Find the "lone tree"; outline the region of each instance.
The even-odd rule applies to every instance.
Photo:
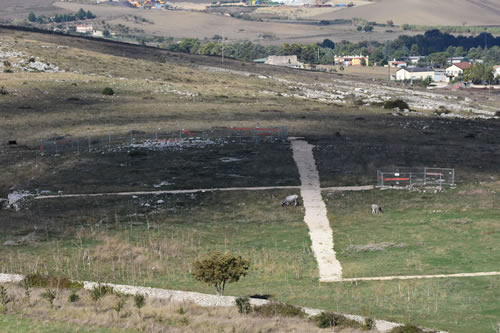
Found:
[[[199,260],[193,263],[193,275],[196,280],[209,284],[215,285],[217,295],[223,295],[226,283],[237,282],[241,277],[246,276],[250,264],[248,260],[244,259],[240,256],[235,256],[229,253],[224,253],[216,252],[201,260]]]

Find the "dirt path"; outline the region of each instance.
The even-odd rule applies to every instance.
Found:
[[[301,193],[305,210],[305,215],[304,219],[309,228],[309,232],[312,243],[312,249],[318,263],[320,281],[325,282],[342,281],[342,268],[339,261],[336,258],[333,248],[333,234],[328,220],[326,207],[321,195],[320,181],[313,153],[313,146],[303,140],[291,139],[293,152],[293,156],[300,174],[301,184]]]
[[[391,276],[371,277],[349,278],[341,280],[344,282],[367,281],[374,281],[397,280],[420,279],[441,278],[464,277],[470,277],[491,276],[500,275],[500,272],[477,272],[475,273],[466,273],[446,274],[424,275],[419,275],[397,276]]]
[[[45,195],[35,196],[34,199],[38,200],[60,198],[88,197],[111,196],[149,195],[168,194],[176,194],[189,193],[204,192],[227,191],[252,191],[288,189],[300,189],[302,186],[270,186],[268,187],[242,187],[220,188],[194,189],[168,190],[146,191],[124,192],[90,193],[59,194],[57,195]],[[333,187],[321,188],[321,191],[358,191],[375,189],[371,184],[366,186],[355,186]]]

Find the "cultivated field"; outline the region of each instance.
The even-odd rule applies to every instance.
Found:
[[[377,22],[384,23],[388,20],[392,20],[397,25],[407,24],[436,25],[477,25],[481,26],[488,25],[498,25],[498,18],[500,14],[500,5],[498,1],[490,0],[476,0],[472,1],[464,0],[440,1],[426,0],[413,1],[407,0],[403,1],[399,0],[375,0],[369,5],[356,7],[345,11],[340,11],[317,15],[314,19],[323,19],[323,20],[344,18],[346,19],[355,17]]]
[[[0,165],[0,198],[5,198],[13,189],[64,194],[222,187],[300,185],[289,142],[273,143],[229,142],[217,145],[181,146],[158,151],[129,147],[107,151],[38,154],[39,139],[61,136],[86,139],[87,135],[127,134],[131,131],[205,129],[215,126],[288,126],[289,136],[302,136],[316,147],[314,154],[322,186],[375,184],[377,169],[394,165],[452,167],[457,169],[457,188],[438,193],[370,190],[365,192],[323,192],[338,258],[347,277],[499,271],[499,180],[500,122],[493,117],[499,97],[492,95],[446,94],[415,90],[343,74],[312,73],[227,60],[171,53],[161,50],[48,35],[0,30],[0,49],[23,53],[9,56],[11,63],[34,56],[57,66],[63,73],[21,72],[22,66],[0,74],[0,84],[6,93],[0,96]],[[293,304],[362,315],[457,332],[491,332],[499,320],[499,276],[418,280],[320,283],[302,206],[281,208],[280,203],[285,196],[298,193],[297,189],[65,198],[26,200],[20,210],[0,209],[0,273],[47,273],[72,278],[214,293],[213,288],[195,281],[190,273],[192,261],[215,249],[240,254],[251,261],[250,275],[226,288],[227,295],[272,295],[275,299]],[[12,314],[0,318],[0,329],[28,331],[41,320],[34,309],[27,322]],[[370,102],[372,95],[407,99],[413,112],[382,109],[378,100]],[[386,214],[375,217],[368,213],[371,203],[381,204]],[[65,331],[64,323],[45,324],[47,331]],[[98,332],[108,332],[109,324],[92,322]],[[108,97],[102,94],[104,87],[112,87],[116,94]],[[69,316],[64,319],[80,327],[81,319]],[[191,309],[190,316],[197,319],[202,310]],[[18,148],[7,145],[7,140],[17,140]]]

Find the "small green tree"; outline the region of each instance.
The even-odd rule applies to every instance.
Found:
[[[37,19],[36,15],[32,12],[30,12],[28,16],[28,20],[31,22],[36,22],[37,20]]]
[[[251,303],[250,305],[250,300],[248,296],[244,296],[246,297],[240,297],[236,298],[235,302],[238,309],[238,312],[241,314],[247,314],[251,312],[252,310]]]
[[[241,277],[246,276],[249,268],[250,262],[240,256],[235,256],[229,253],[224,253],[216,252],[201,260],[199,260],[193,263],[193,275],[196,280],[215,286],[217,295],[223,295],[226,283],[238,282]]]

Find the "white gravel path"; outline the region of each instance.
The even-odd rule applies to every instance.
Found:
[[[419,275],[397,276],[390,276],[370,277],[350,278],[346,278],[341,281],[347,282],[362,281],[375,281],[398,280],[419,279],[442,278],[465,277],[495,276],[500,274],[500,272],[477,272],[473,273],[464,273],[446,274],[424,275]]]
[[[142,191],[115,192],[93,193],[79,193],[67,194],[45,195],[39,195],[34,197],[35,200],[51,199],[58,198],[92,197],[111,196],[121,196],[144,195],[174,194],[205,192],[228,191],[264,191],[269,190],[292,189],[300,189],[302,186],[269,186],[265,187],[240,187],[218,188],[194,189],[166,190]],[[365,186],[351,186],[331,187],[321,188],[320,191],[361,191],[374,189],[374,185],[369,185]]]
[[[336,258],[333,246],[333,234],[327,216],[326,206],[322,198],[320,184],[319,176],[313,154],[313,145],[308,144],[307,141],[290,138],[293,151],[293,156],[299,172],[301,181],[301,194],[305,211],[305,215],[304,220],[308,226],[312,244],[312,249],[318,263],[319,271],[319,280],[322,282],[342,281],[342,268],[339,261]]]

